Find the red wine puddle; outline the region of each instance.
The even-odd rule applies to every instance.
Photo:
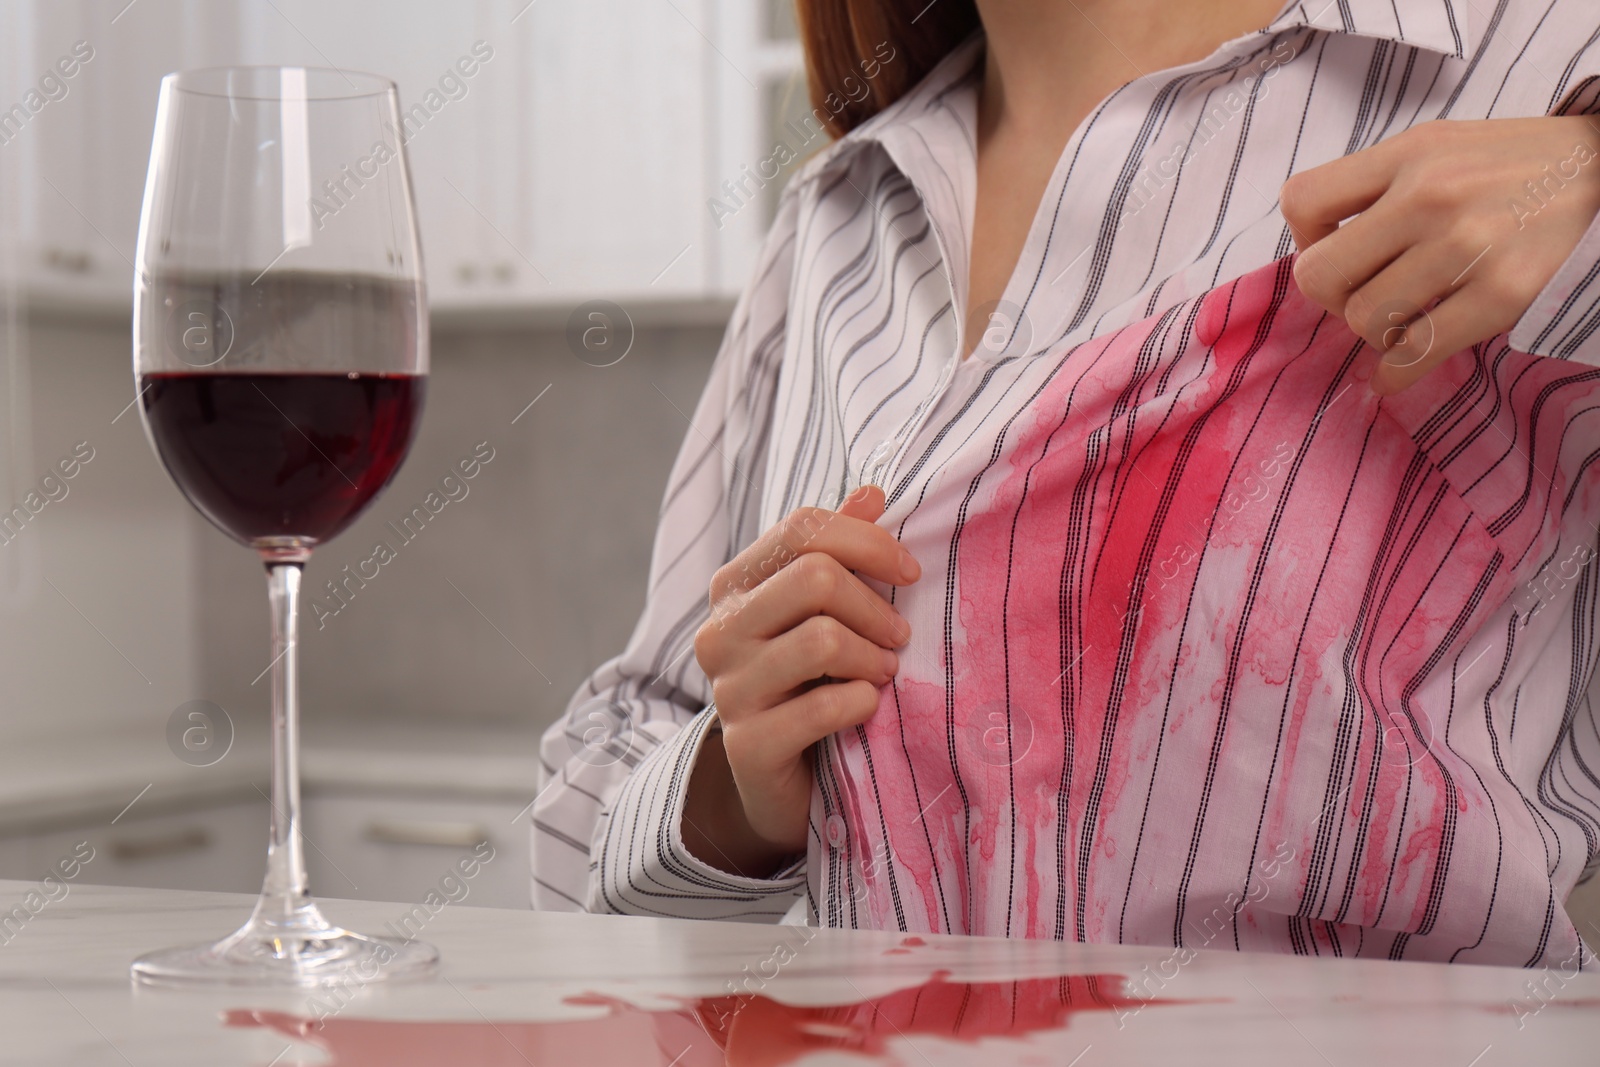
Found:
[[[928,943],[923,939],[915,935],[902,938],[898,946],[885,951],[883,955],[909,955],[912,948],[923,947]]]
[[[605,1007],[606,1015],[587,1019],[540,1021],[457,1021],[415,1022],[330,1016],[321,1021],[284,1012],[237,1009],[225,1013],[227,1027],[267,1028],[328,1052],[330,1067],[419,1067],[444,1063],[469,1063],[479,1067],[524,1067],[528,1064],[580,1064],[587,1067],[696,1067],[723,1063],[732,1067],[785,1067],[814,1052],[850,1052],[893,1064],[890,1042],[915,1035],[971,1044],[986,1038],[1024,1039],[1034,1034],[1062,1030],[1080,1013],[1118,1012],[1160,1005],[1210,1002],[1126,996],[1123,976],[1111,974],[1078,975],[999,982],[950,982],[942,970],[919,986],[848,1004],[797,1007],[755,993],[685,999],[681,1007],[648,1010],[608,996],[586,994],[566,998],[566,1004]]]

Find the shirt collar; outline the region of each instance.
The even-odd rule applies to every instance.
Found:
[[[968,78],[977,77],[981,68],[977,65],[983,54],[983,36],[981,29],[974,32],[936,64],[917,84],[891,104],[825,147],[803,166],[791,187],[801,185],[806,178],[817,174],[858,146],[870,143],[882,143],[897,127],[913,124],[931,112],[938,112],[943,98]]]
[[[1385,39],[1462,59],[1474,54],[1489,23],[1499,17],[1481,14],[1470,0],[1413,0],[1401,6],[1392,0],[1289,0],[1275,19],[1258,33],[1273,34],[1300,26],[1331,32]],[[807,170],[815,173],[852,145],[870,141],[882,142],[884,131],[937,108],[944,96],[976,72],[982,53],[982,33],[979,29],[935,66],[910,92],[824,150]],[[1497,0],[1497,13],[1505,0]]]
[[[1486,19],[1469,0],[1415,0],[1400,5],[1389,0],[1290,0],[1263,32],[1276,32],[1299,25],[1327,31],[1385,39],[1463,59],[1475,52],[1484,32]]]

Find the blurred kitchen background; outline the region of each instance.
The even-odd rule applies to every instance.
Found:
[[[267,819],[268,620],[261,564],[187,505],[147,444],[134,401],[130,340],[131,268],[160,76],[175,69],[236,64],[330,66],[380,72],[400,85],[433,312],[432,375],[420,438],[397,480],[354,528],[318,552],[308,569],[302,641],[305,813],[313,887],[321,896],[418,901],[457,857],[489,839],[497,855],[471,887],[470,904],[527,906],[527,811],[534,792],[538,738],[588,671],[622,647],[642,604],[652,531],[664,481],[782,182],[751,177],[781,143],[801,158],[814,150],[790,0],[7,0],[0,4],[0,510],[15,507],[74,449],[93,456],[20,531],[0,545],[0,876],[36,880],[84,840],[96,849],[82,882],[255,891],[262,875]],[[483,440],[495,456],[469,488],[320,628],[309,606],[332,580]],[[567,331],[576,309],[593,299],[613,302],[620,362],[582,361]]]

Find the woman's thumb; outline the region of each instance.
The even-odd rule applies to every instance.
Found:
[[[838,514],[871,522],[880,517],[885,509],[885,494],[879,486],[869,484],[860,486],[845,497],[836,510]]]

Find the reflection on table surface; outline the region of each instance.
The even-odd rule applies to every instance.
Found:
[[[403,1021],[295,1015],[276,1011],[238,1010],[227,1013],[227,1026],[262,1026],[330,1053],[330,1067],[396,1067],[462,1061],[478,1064],[584,1063],[595,1067],[634,1067],[638,1065],[769,1067],[802,1063],[808,1055],[830,1051],[894,1062],[909,1062],[895,1050],[915,1036],[974,1047],[986,1038],[1012,1038],[1021,1050],[1030,1036],[1066,1029],[1074,1015],[1084,1012],[1130,1013],[1150,1004],[1181,1003],[1157,998],[1145,1000],[1124,993],[1125,978],[1112,974],[1067,975],[1011,981],[957,982],[941,969],[922,983],[879,996],[828,1005],[791,1005],[758,993],[686,998],[676,1007],[642,1008],[613,996],[577,995],[564,999],[569,1005],[602,1009],[601,1014],[579,1019],[535,1021]]]

